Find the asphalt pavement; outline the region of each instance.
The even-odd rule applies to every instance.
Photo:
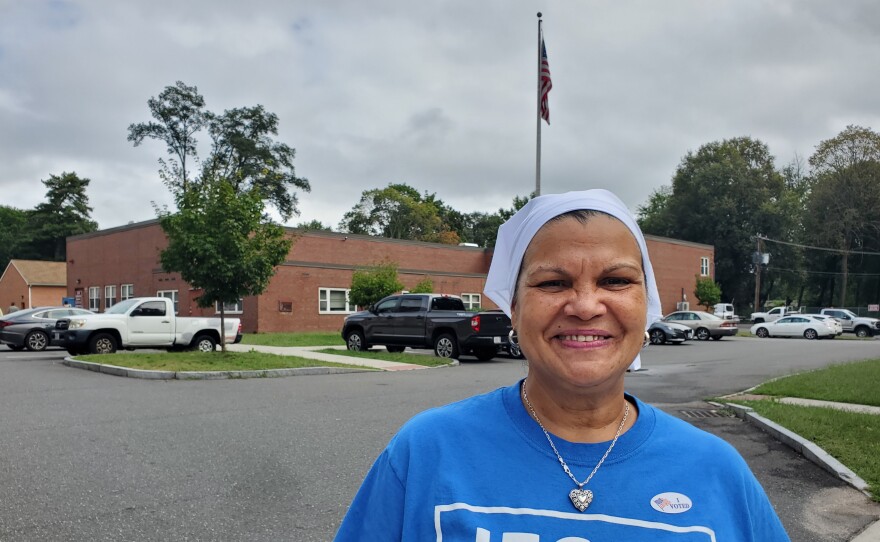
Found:
[[[393,432],[415,412],[513,382],[524,374],[523,361],[499,358],[485,364],[463,359],[460,367],[429,370],[420,369],[219,381],[149,381],[74,370],[59,363],[65,353],[0,353],[0,459],[0,541],[41,540],[283,540],[312,541],[329,540],[367,468]],[[793,540],[807,542],[879,541],[876,526],[864,531],[878,516],[878,505],[843,480],[810,461],[763,429],[699,399],[739,391],[772,377],[842,361],[876,357],[876,345],[858,341],[733,340],[649,348],[643,356],[647,370],[627,376],[627,388],[644,400],[727,440],[740,451],[765,488]]]

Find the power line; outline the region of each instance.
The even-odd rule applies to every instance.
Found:
[[[819,247],[800,244],[776,240],[759,235],[758,237],[765,241],[767,241],[790,246],[838,253],[841,254],[855,254],[876,256],[880,256],[880,253],[876,252],[854,251],[848,251],[823,247]]]
[[[843,275],[842,272],[814,271],[810,270],[801,270],[791,269],[776,267],[767,266],[766,269],[768,270],[781,271],[787,271],[795,273],[802,273],[816,274],[827,275]],[[848,272],[847,275],[852,277],[853,276],[876,277],[880,276],[880,274],[876,273],[856,273]]]

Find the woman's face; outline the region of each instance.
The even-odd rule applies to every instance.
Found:
[[[548,384],[580,389],[619,385],[627,368],[641,349],[644,339],[647,299],[641,254],[635,238],[622,222],[606,214],[590,216],[586,224],[569,217],[547,223],[536,234],[525,253],[511,314],[520,345],[529,362],[530,378],[539,378]]]

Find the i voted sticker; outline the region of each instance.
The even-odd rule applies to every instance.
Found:
[[[683,494],[672,492],[665,492],[654,496],[651,500],[651,506],[657,511],[668,514],[679,514],[687,511],[691,509],[693,505],[690,498]]]

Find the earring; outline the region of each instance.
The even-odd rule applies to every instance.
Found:
[[[508,337],[509,343],[513,345],[518,347],[517,338],[515,330],[512,327],[508,335]]]
[[[645,331],[645,336],[642,347],[643,349],[647,347],[650,343],[650,336],[648,332],[649,331]]]

